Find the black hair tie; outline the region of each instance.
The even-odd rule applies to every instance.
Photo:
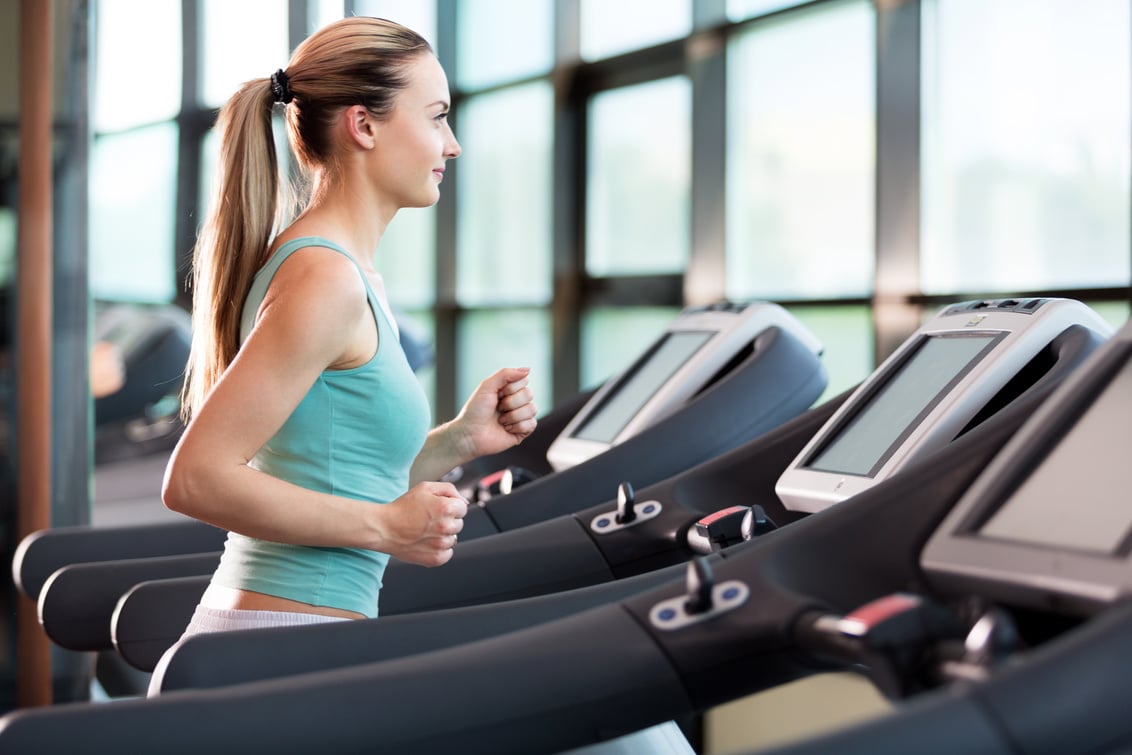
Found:
[[[289,80],[287,75],[283,69],[278,69],[271,77],[271,89],[274,96],[274,101],[278,103],[288,104],[292,101],[293,97],[289,87]]]

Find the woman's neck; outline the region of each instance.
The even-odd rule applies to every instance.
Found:
[[[382,211],[380,202],[367,195],[366,191],[324,173],[316,176],[312,186],[311,197],[305,209],[280,237],[285,239],[309,235],[322,236],[342,245],[366,268],[372,268],[375,251],[395,211]]]

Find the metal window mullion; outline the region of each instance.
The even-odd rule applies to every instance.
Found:
[[[913,302],[920,293],[921,70],[920,51],[921,15],[920,0],[876,0],[876,133],[875,284],[873,300],[874,336],[874,358],[878,364],[920,326],[921,308]]]
[[[724,298],[726,294],[725,278],[726,272],[726,210],[727,128],[726,38],[722,32],[710,31],[693,35],[687,43],[688,74],[691,80],[692,100],[691,236],[689,264],[683,281],[683,304],[704,304]]]
[[[187,310],[191,310],[191,293],[187,282],[192,263],[192,252],[195,245],[199,213],[201,172],[200,167],[201,145],[208,126],[201,127],[201,110],[199,89],[201,58],[200,51],[200,38],[201,12],[199,0],[182,0],[182,94],[180,112],[178,116],[178,151],[175,208],[174,251],[175,303]]]
[[[437,206],[435,234],[436,242],[434,307],[436,367],[435,375],[436,389],[434,416],[442,418],[455,416],[460,398],[456,395],[458,383],[457,365],[459,313],[457,297],[457,243],[458,191],[453,190],[446,193]],[[439,61],[454,81],[458,79],[457,63],[458,49],[457,28],[458,0],[437,0],[437,29],[436,52]],[[459,184],[459,160],[449,161],[446,177],[446,184],[456,188]],[[454,108],[450,116],[453,129],[458,133],[458,108]]]
[[[91,67],[90,20],[92,11],[89,0],[77,0],[69,10],[70,42],[60,59],[65,67],[61,81],[64,93],[62,113],[57,114],[63,125],[55,128],[55,139],[62,142],[63,154],[55,163],[54,201],[58,210],[53,222],[53,307],[52,311],[53,369],[51,520],[53,526],[89,524],[93,413],[88,382],[91,309],[89,278],[89,206],[88,199],[90,136],[89,75]]]
[[[580,0],[560,0],[555,7],[555,69],[553,74],[554,102],[552,149],[552,251],[553,295],[551,310],[554,405],[580,391],[580,330],[584,268],[584,213],[586,170],[585,95],[577,85],[576,73],[580,62]]]

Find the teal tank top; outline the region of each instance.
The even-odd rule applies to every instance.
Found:
[[[379,336],[378,350],[368,362],[356,368],[323,371],[288,419],[251,461],[251,467],[311,490],[377,503],[390,502],[408,490],[410,467],[423,445],[430,425],[430,410],[425,395],[400,346],[395,327],[359,266]],[[389,555],[363,549],[293,546],[229,533],[213,582],[225,586],[257,592],[310,604],[354,611],[372,618],[377,616],[379,591]],[[240,343],[247,339],[267,290],[279,266],[298,248],[318,246],[349,256],[344,249],[323,238],[297,238],[281,246],[256,276],[242,311]]]

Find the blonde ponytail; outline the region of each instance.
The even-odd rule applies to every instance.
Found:
[[[221,110],[217,123],[220,140],[220,152],[216,179],[207,217],[196,245],[192,275],[193,309],[193,338],[182,404],[186,416],[196,411],[236,354],[239,346],[239,327],[242,305],[257,270],[264,264],[275,228],[282,222],[279,169],[272,129],[272,110],[274,101],[269,78],[247,82]]]

